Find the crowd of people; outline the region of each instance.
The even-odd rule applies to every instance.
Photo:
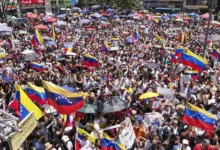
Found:
[[[0,64],[2,75],[0,86],[1,92],[1,108],[19,118],[19,114],[9,107],[15,92],[14,83],[18,84],[26,91],[28,81],[38,86],[42,86],[42,80],[50,82],[58,86],[67,86],[72,88],[75,93],[86,92],[84,99],[86,105],[94,106],[95,113],[89,113],[78,111],[70,115],[71,123],[67,127],[63,117],[55,109],[51,112],[46,112],[46,105],[42,106],[38,105],[44,112],[44,116],[38,120],[37,126],[21,146],[21,149],[50,150],[77,150],[76,141],[80,144],[81,150],[86,144],[89,148],[83,149],[103,149],[101,141],[104,132],[118,144],[122,144],[121,150],[125,146],[120,140],[119,136],[126,125],[126,119],[130,120],[135,134],[135,138],[131,147],[123,149],[150,150],[219,150],[220,123],[218,119],[215,124],[213,133],[210,135],[207,131],[196,126],[191,126],[182,120],[186,103],[188,102],[220,118],[219,92],[220,68],[217,58],[212,56],[213,48],[217,50],[220,46],[219,40],[208,38],[207,48],[204,53],[204,36],[206,32],[208,19],[200,17],[200,15],[191,15],[184,13],[170,15],[166,14],[155,14],[144,11],[135,11],[129,12],[110,9],[106,11],[102,10],[93,11],[86,9],[82,11],[77,9],[57,16],[45,13],[39,14],[35,17],[27,17],[28,23],[19,23],[11,19],[6,26],[13,28],[11,35],[0,34],[1,53],[6,53]],[[206,59],[208,63],[202,71],[197,72],[197,78],[185,74],[185,70],[195,70],[179,61],[173,61],[171,56],[178,47],[184,47],[196,54]],[[96,109],[106,101],[116,98],[125,103],[127,107],[119,111],[113,111],[106,113],[101,112]],[[86,52],[98,60],[98,66],[87,66],[83,63]],[[34,46],[32,38],[36,33],[35,26],[41,25],[47,28],[38,28],[38,30],[44,41]],[[216,36],[220,35],[220,25],[211,23],[209,34]],[[160,122],[149,122],[146,118],[148,114],[160,116]],[[160,95],[147,98],[140,98],[145,92],[154,92]],[[43,65],[45,70],[41,71],[31,67],[33,62]],[[158,88],[173,91],[173,94],[163,95],[158,93]],[[80,138],[76,136],[77,127],[86,131]],[[2,140],[0,147],[9,149],[8,141]],[[102,129],[120,124],[119,128],[112,128],[102,131]],[[180,36],[183,30],[185,39],[181,41]],[[22,52],[33,50],[32,54],[25,54]],[[105,45],[103,41],[107,42],[107,51],[104,50]],[[47,21],[52,17],[56,21]],[[190,78],[185,80],[186,76]]]

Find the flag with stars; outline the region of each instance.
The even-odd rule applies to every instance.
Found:
[[[87,138],[91,143],[95,143],[96,139],[95,137],[94,137],[90,134],[84,130],[78,127],[77,127],[76,131],[77,130],[76,134],[75,143],[75,150],[80,150],[85,149],[83,150],[87,149],[91,149],[91,147],[89,146],[85,147],[87,146],[81,147],[80,143],[82,142],[79,142],[83,140],[82,136],[83,138],[83,135],[87,137]]]
[[[27,115],[33,111],[37,120],[39,120],[44,114],[44,112],[33,103],[23,90],[19,85],[17,85],[19,93],[20,93],[19,99],[20,103],[20,120],[23,120]]]
[[[43,85],[44,86],[47,98],[48,104],[52,106],[61,114],[71,114],[75,112],[79,109],[83,107],[84,105],[84,97],[83,99],[84,93],[77,94],[75,93],[70,92],[50,82],[42,81]]]
[[[40,105],[44,105],[47,101],[46,94],[44,88],[40,87],[38,87],[30,83],[27,83],[28,87],[27,85],[27,89],[28,97],[33,101]]]
[[[112,140],[106,138],[102,138],[101,141],[101,150],[121,150],[121,149],[118,145],[117,143]]]
[[[187,103],[185,108],[183,118],[183,122],[184,122],[190,126],[194,126],[204,130],[211,134],[213,133],[215,124],[216,124],[217,118],[218,117],[210,113],[205,110],[193,105],[189,103]]]

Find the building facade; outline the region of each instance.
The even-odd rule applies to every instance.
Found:
[[[160,8],[183,8],[183,6],[184,0],[142,0],[142,3],[145,9],[149,9]]]

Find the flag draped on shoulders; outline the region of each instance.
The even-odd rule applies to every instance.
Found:
[[[27,83],[28,87],[27,85],[27,93],[29,98],[33,101],[34,101],[40,105],[44,105],[47,101],[46,94],[44,88],[40,87],[38,87],[30,83]]]
[[[185,107],[183,118],[183,122],[184,122],[190,126],[194,126],[202,129],[206,131],[211,134],[213,133],[215,124],[216,124],[217,118],[218,117],[210,113],[205,110],[198,107],[189,103],[187,103]]]
[[[42,81],[43,85],[43,86],[45,89],[46,94],[47,98],[48,104],[52,106],[61,114],[71,114],[75,112],[79,109],[83,107],[84,105],[84,97],[83,99],[84,93],[78,94],[70,92],[52,83],[44,81]]]

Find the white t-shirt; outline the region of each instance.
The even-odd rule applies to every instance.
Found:
[[[66,146],[68,149],[69,150],[73,150],[73,145],[71,141],[68,141],[66,145]]]

